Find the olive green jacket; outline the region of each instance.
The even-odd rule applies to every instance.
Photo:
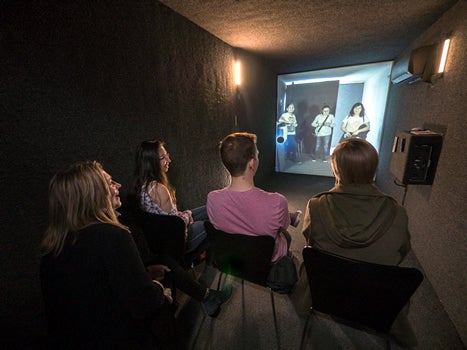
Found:
[[[350,258],[375,263],[390,265],[398,265],[410,250],[410,236],[408,228],[408,219],[405,209],[401,206],[391,197],[382,193],[373,185],[338,185],[327,192],[319,193],[309,200],[305,214],[302,232],[309,245]]]
[[[368,262],[389,265],[398,265],[410,250],[410,234],[408,228],[408,219],[405,209],[397,203],[395,199],[382,193],[373,185],[337,185],[329,191],[317,194],[308,201],[304,219],[302,233],[307,240],[307,244],[345,257]],[[299,270],[299,279],[293,292],[290,297],[298,313],[308,313],[311,305],[311,295],[303,263]],[[405,307],[394,323],[391,332],[396,338],[405,340],[406,344],[412,346],[417,343],[415,336],[406,318],[409,307]]]

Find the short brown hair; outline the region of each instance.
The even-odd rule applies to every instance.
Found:
[[[233,133],[225,137],[220,143],[220,147],[219,147],[221,159],[225,167],[233,177],[240,176],[245,170],[248,162],[252,159],[257,159],[257,153],[256,142],[257,138],[255,134],[244,132],[236,132],[238,133]]]
[[[378,164],[378,155],[376,149],[367,141],[360,139],[348,139],[341,142],[335,149],[331,157],[331,161],[334,169],[335,174],[341,184],[369,184],[373,183],[374,178]]]

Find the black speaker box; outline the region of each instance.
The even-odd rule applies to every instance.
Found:
[[[407,184],[431,185],[434,180],[437,165],[441,149],[443,139],[442,135],[428,130],[416,130],[412,131],[399,131],[395,137],[392,152],[392,156],[390,166],[390,171],[400,183]]]

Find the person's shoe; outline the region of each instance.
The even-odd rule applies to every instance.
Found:
[[[297,227],[299,225],[300,221],[300,219],[302,212],[301,210],[297,210],[297,211],[291,214],[291,224],[293,227]]]
[[[211,289],[209,289],[208,294],[204,299],[202,303],[207,314],[211,317],[217,317],[220,311],[220,306],[230,298],[232,291],[232,285],[227,285],[224,289],[220,291]]]

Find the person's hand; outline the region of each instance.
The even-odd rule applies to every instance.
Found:
[[[165,273],[171,271],[170,268],[164,265],[150,265],[146,267],[147,271],[152,280],[161,281],[165,278]]]
[[[162,290],[165,297],[169,302],[171,305],[173,302],[172,292],[170,288],[165,288],[159,281],[155,280],[153,280],[153,283],[159,286]]]
[[[185,210],[184,213],[186,213],[186,214],[189,218],[189,224],[193,224],[194,222],[194,220],[192,216],[192,211],[190,210]]]
[[[169,288],[164,288],[164,289],[163,293],[166,298],[169,302],[171,304],[173,303],[173,299],[171,289]]]

